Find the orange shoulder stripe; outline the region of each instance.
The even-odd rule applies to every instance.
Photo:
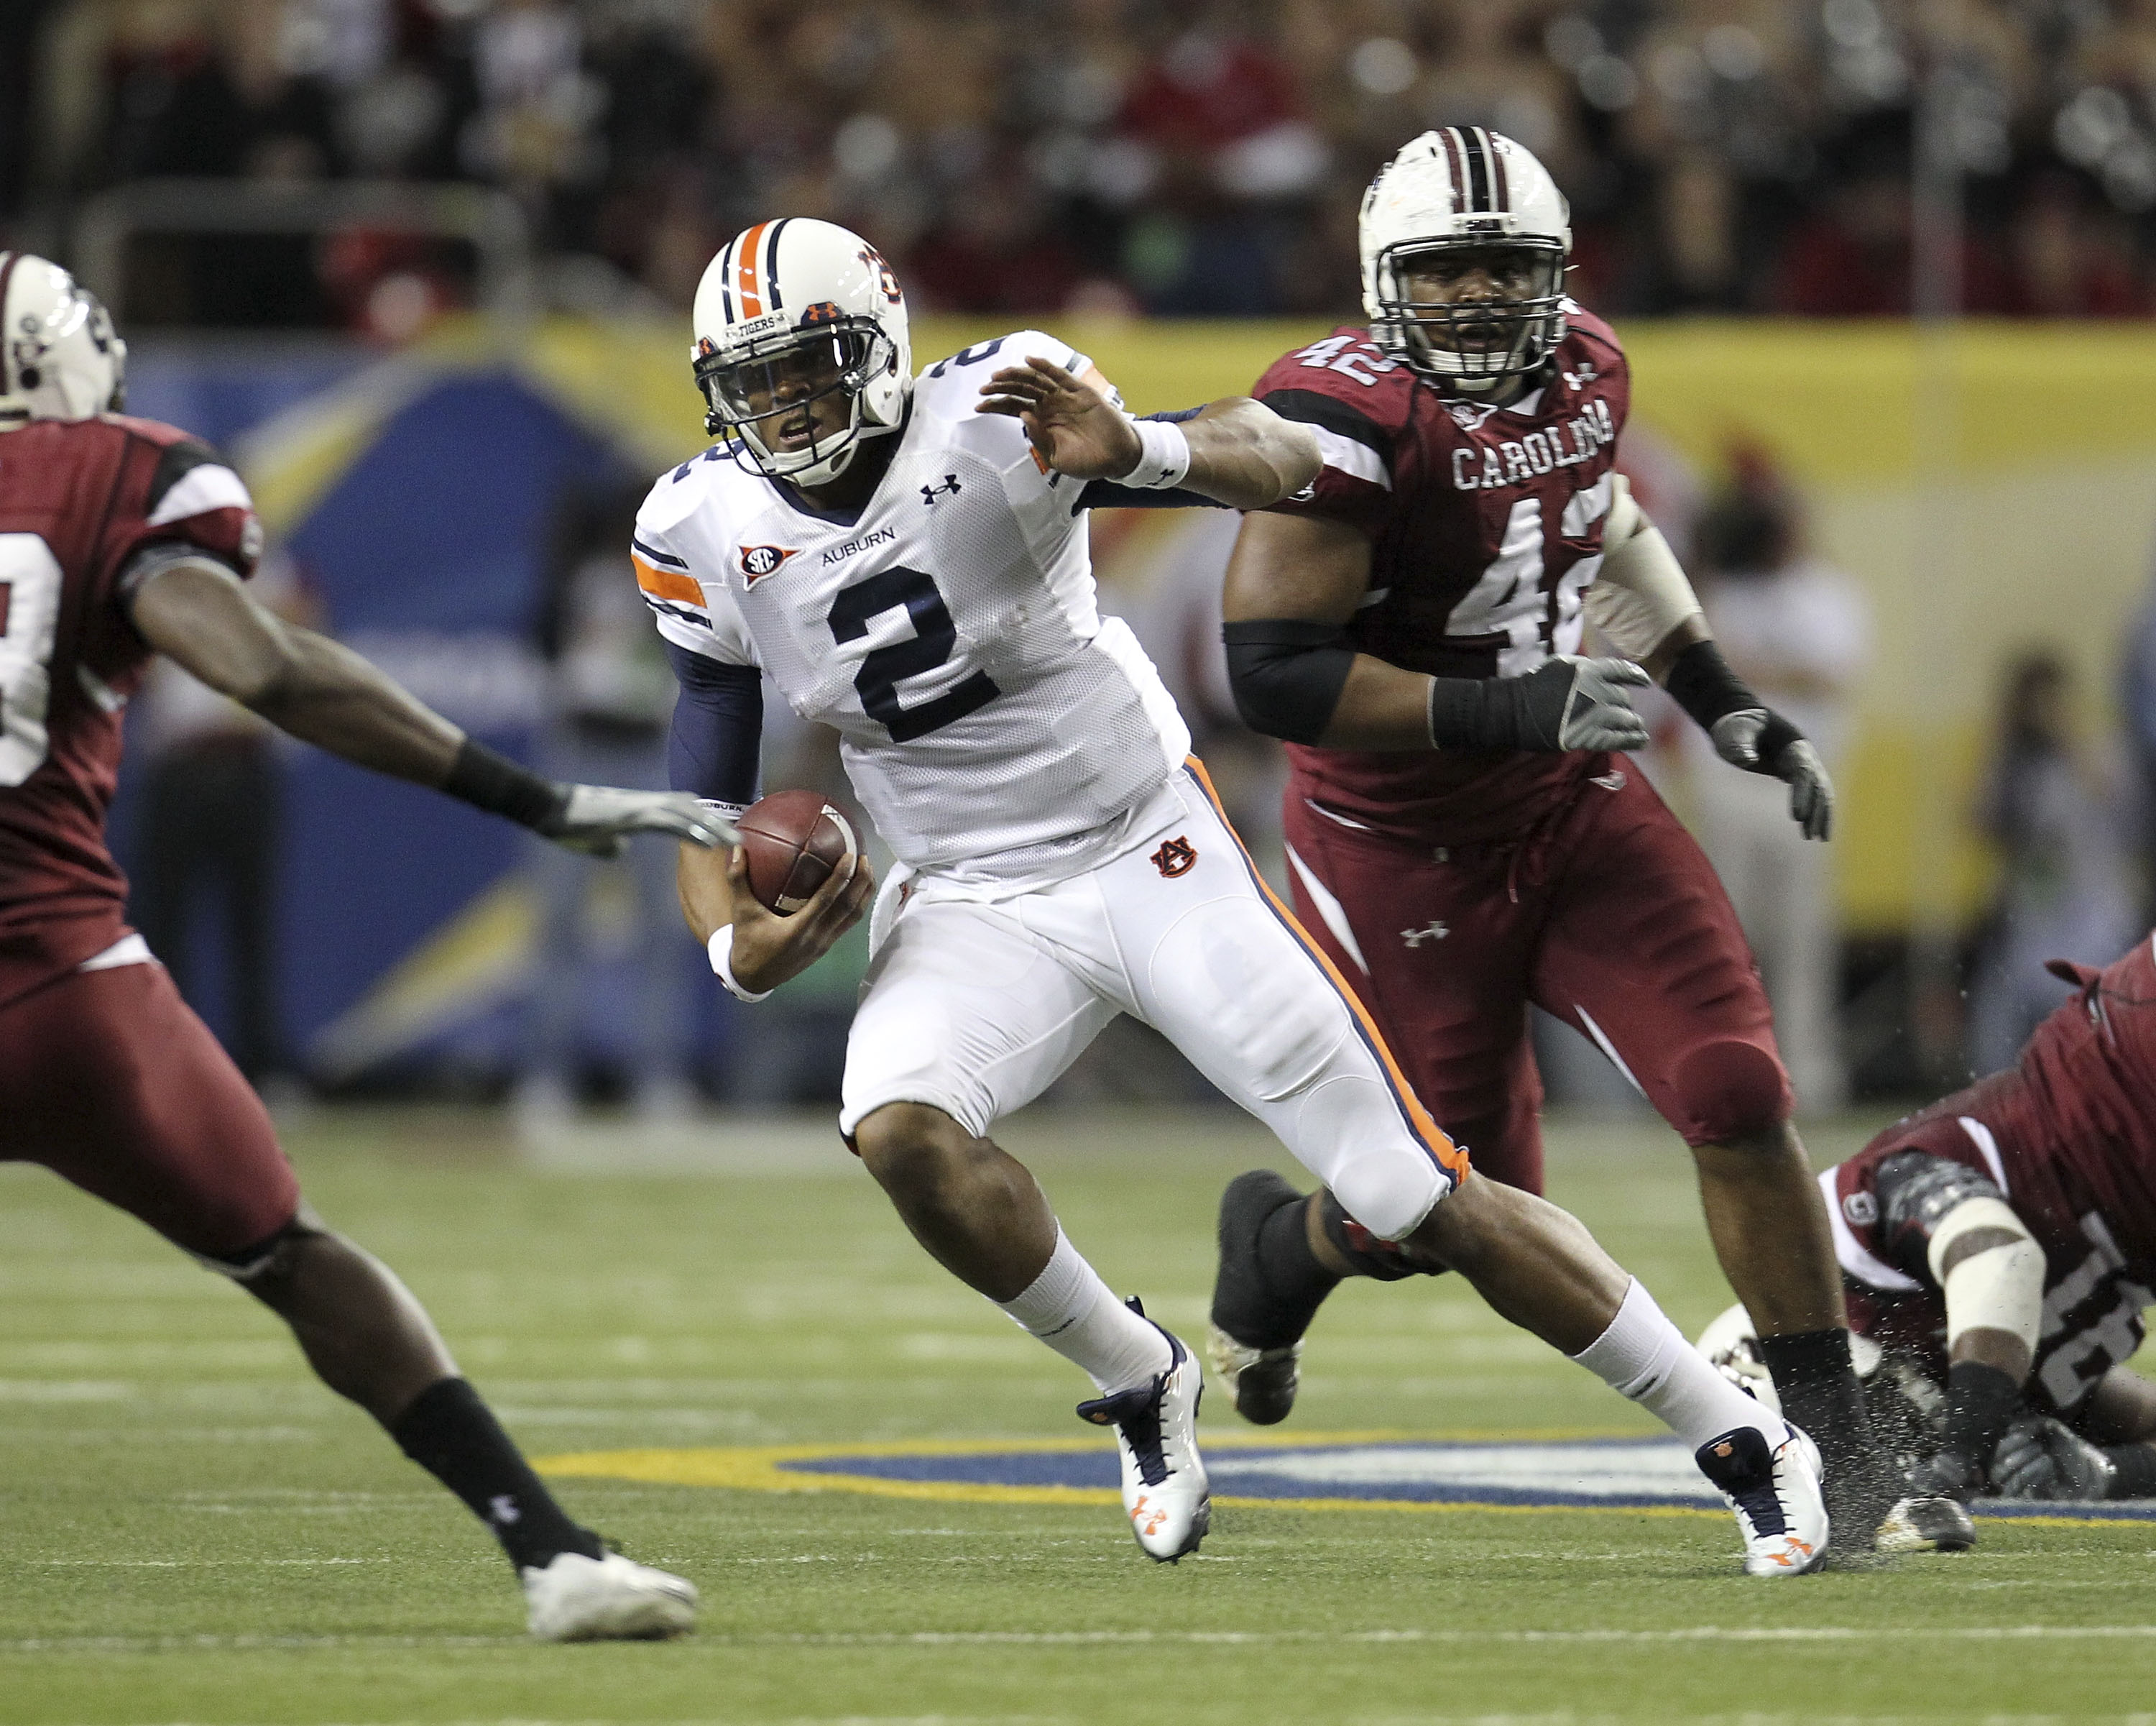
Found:
[[[632,552],[631,558],[640,588],[657,598],[704,609],[707,603],[701,585],[692,576],[658,567],[640,556]]]

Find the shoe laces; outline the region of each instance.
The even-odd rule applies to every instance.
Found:
[[[1701,1467],[1742,1513],[1755,1537],[1770,1537],[1789,1533],[1788,1513],[1774,1478],[1774,1452],[1763,1434],[1748,1426],[1709,1442],[1698,1452]]]

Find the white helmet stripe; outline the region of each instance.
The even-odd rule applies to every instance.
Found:
[[[1439,132],[1445,151],[1449,185],[1455,213],[1461,213],[1468,208],[1466,194],[1466,176],[1462,163],[1459,134],[1455,128],[1446,127]]]
[[[1489,169],[1484,141],[1486,136],[1480,128],[1460,128],[1459,136],[1467,168],[1470,202],[1467,207],[1478,213],[1489,212],[1494,208],[1491,201]]]
[[[740,239],[735,285],[742,318],[747,319],[762,316],[768,308],[765,302],[762,254],[763,244],[773,223],[767,221],[756,225]]]
[[[1499,213],[1510,213],[1510,199],[1504,152],[1496,148],[1491,134],[1479,128],[1476,133],[1485,149],[1491,172],[1493,198],[1491,208]]]
[[[776,311],[784,309],[778,281],[778,249],[780,238],[791,218],[784,218],[773,224],[765,244],[762,264],[762,274],[770,311]]]
[[[0,254],[0,319],[4,319],[8,287],[21,254],[13,250]],[[14,386],[9,376],[8,354],[8,349],[4,326],[0,326],[0,397],[13,393]]]

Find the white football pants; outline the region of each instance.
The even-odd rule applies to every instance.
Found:
[[[1225,1095],[1262,1121],[1363,1226],[1385,1240],[1407,1236],[1466,1171],[1467,1159],[1424,1111],[1352,994],[1261,881],[1195,763],[1175,775],[1133,820],[1144,840],[1107,864],[1048,886],[988,903],[924,877],[887,881],[874,922],[877,939],[849,1044],[840,1126],[848,1136],[878,1107],[906,1101],[938,1107],[978,1136],[1045,1091],[1119,1012],[1159,1030]]]

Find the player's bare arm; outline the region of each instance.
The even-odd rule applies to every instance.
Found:
[[[1253,728],[1294,742],[1345,748],[1404,751],[1455,747],[1540,750],[1637,748],[1646,742],[1646,729],[1623,692],[1647,682],[1647,673],[1629,661],[1558,657],[1526,676],[1507,679],[1441,678],[1409,670],[1351,648],[1344,632],[1370,585],[1371,541],[1351,524],[1312,516],[1260,513],[1245,520],[1226,575],[1223,610],[1230,674],[1242,717]]]
[[[1209,403],[1191,419],[1173,423],[1133,419],[1122,410],[1097,367],[1076,374],[1044,357],[1000,370],[983,388],[980,410],[1019,419],[1042,461],[1075,478],[1152,485],[1168,483],[1240,509],[1260,509],[1299,491],[1316,476],[1322,461],[1313,434],[1247,398],[1226,398]]]
[[[1888,1205],[1944,1205],[1925,1243],[1927,1267],[1945,1300],[1948,1373],[1941,1447],[1934,1456],[1920,1461],[1912,1475],[1920,1491],[1962,1497],[1983,1483],[1996,1447],[2015,1416],[2032,1367],[2044,1318],[2045,1254],[2024,1223],[1989,1183],[1977,1180],[1957,1164],[1940,1159],[1910,1176]]]
[[[763,994],[806,971],[860,920],[874,896],[875,878],[865,857],[859,856],[831,875],[798,912],[783,916],[765,907],[748,886],[746,851],[738,846],[710,851],[684,845],[677,866],[677,881],[685,921],[700,944],[706,946],[720,928],[731,927],[734,932],[728,967],[742,992]]]
[[[289,733],[365,768],[456,795],[574,848],[611,855],[629,832],[663,831],[698,845],[716,845],[732,837],[729,824],[690,796],[557,783],[539,778],[480,746],[361,656],[329,638],[283,621],[255,601],[230,570],[208,557],[182,557],[166,562],[143,579],[135,591],[131,616],[146,641],[208,685]]]

